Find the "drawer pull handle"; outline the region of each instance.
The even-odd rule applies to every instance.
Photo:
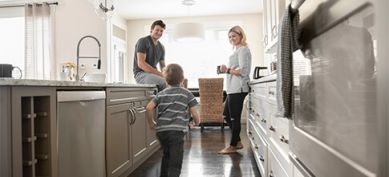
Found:
[[[269,174],[269,177],[274,177],[272,169]]]
[[[259,147],[256,145],[255,144],[255,148],[257,151]]]
[[[259,160],[263,162],[265,161],[265,160],[261,154]]]
[[[272,126],[270,126],[269,129],[270,130],[274,132],[276,131],[274,127]]]
[[[272,28],[271,34],[272,32],[272,38],[275,39],[273,38],[277,37],[277,25],[275,24]]]
[[[288,144],[289,143],[288,140],[289,139],[287,139],[282,135],[280,139],[280,141],[285,143]]]
[[[267,122],[266,119],[261,119],[261,122],[266,123]]]

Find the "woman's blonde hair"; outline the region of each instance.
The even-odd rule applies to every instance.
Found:
[[[233,32],[241,36],[241,44],[242,46],[246,46],[248,45],[246,41],[247,40],[246,37],[245,33],[241,27],[237,25],[237,26],[232,27],[229,31],[228,34],[232,32]]]

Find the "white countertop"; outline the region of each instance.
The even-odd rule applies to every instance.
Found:
[[[78,87],[82,86],[89,87],[155,87],[155,85],[151,84],[141,84],[121,83],[106,83],[86,82],[67,81],[47,80],[42,80],[22,79],[2,78],[0,78],[0,86],[46,86],[73,87]]]
[[[268,82],[275,81],[277,78],[277,74],[275,73],[268,75],[262,77],[258,79],[255,79],[249,82],[251,83],[248,84],[252,84],[250,85],[259,83]]]

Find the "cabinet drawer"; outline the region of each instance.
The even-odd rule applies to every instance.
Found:
[[[269,107],[272,113],[270,116],[269,139],[272,149],[274,154],[287,172],[292,171],[289,158],[288,159],[289,151],[289,145],[290,141],[289,136],[289,124],[290,120],[285,118],[279,117],[278,118],[275,114],[276,106],[271,106]]]
[[[266,98],[267,96],[267,83],[261,83],[257,84],[251,85],[252,89],[252,93],[253,92],[255,97],[262,98]]]
[[[267,176],[276,177],[291,177],[292,174],[287,172],[283,167],[280,162],[277,158],[273,152],[274,151],[270,149],[268,150],[269,166],[269,175]]]
[[[267,161],[268,157],[267,152],[267,145],[266,141],[262,138],[263,136],[259,134],[259,132],[254,128],[253,138],[252,151],[253,149],[255,160],[256,158],[257,165],[260,171],[262,177],[263,176],[267,176],[264,174],[267,174],[267,166],[268,162]]]
[[[258,102],[259,106],[255,109],[258,110],[258,114],[259,120],[265,128],[268,123],[270,119],[268,115],[269,115],[268,112],[268,103],[263,99],[259,99]]]
[[[151,99],[148,99],[140,101],[135,101],[134,104],[135,107],[145,107],[149,101]]]
[[[251,138],[253,135],[254,130],[253,125],[254,127],[253,122],[249,116],[249,119],[247,121],[247,135],[250,141],[253,140]]]
[[[274,105],[278,104],[277,103],[276,98],[276,90],[277,92],[276,86],[276,82],[269,82],[268,85],[268,93],[267,91],[269,103],[273,104]]]
[[[107,105],[110,105],[123,103],[130,102],[138,100],[144,100],[146,97],[148,100],[148,89],[142,88],[107,88]]]
[[[250,102],[250,113],[252,113],[254,115],[260,114],[259,113],[260,110],[257,108],[261,107],[259,103],[259,99],[253,96],[249,98]]]
[[[261,136],[267,137],[268,135],[267,127],[265,122],[255,118],[251,118],[253,119],[253,123],[256,129]],[[250,117],[254,117],[254,115],[250,114]]]

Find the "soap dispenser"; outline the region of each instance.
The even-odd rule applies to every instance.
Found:
[[[60,80],[65,81],[66,81],[68,77],[67,78],[66,66],[64,65],[62,65],[62,68],[60,74]]]

